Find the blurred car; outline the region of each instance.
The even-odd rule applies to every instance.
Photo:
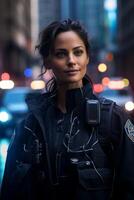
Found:
[[[123,110],[124,108],[127,112],[132,113],[134,112],[134,96],[132,91],[130,87],[125,87],[121,89],[115,89],[105,88],[99,95],[99,96],[104,97],[111,100],[115,101],[117,104],[118,105],[122,107],[123,107]]]
[[[8,90],[2,90],[0,96],[1,96],[0,109],[0,137],[10,137],[13,133],[13,131],[18,122],[24,118],[28,110],[27,104],[26,104],[25,100],[27,96],[33,94],[38,93],[41,91],[39,90],[32,90],[31,88],[27,87],[15,87],[15,88]]]

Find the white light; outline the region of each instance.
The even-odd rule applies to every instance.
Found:
[[[130,101],[125,104],[125,109],[128,111],[132,111],[134,108],[134,103]]]
[[[112,11],[117,9],[117,0],[105,0],[104,4],[104,8],[109,11]]]
[[[0,88],[3,89],[12,89],[14,86],[14,82],[11,80],[4,80],[0,81]]]
[[[112,80],[108,83],[108,87],[111,89],[123,89],[124,87],[124,82],[121,80],[115,81],[117,80]]]
[[[5,122],[11,119],[11,116],[8,112],[4,111],[0,111],[0,120],[1,122]]]

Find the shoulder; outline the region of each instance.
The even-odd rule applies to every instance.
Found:
[[[105,98],[99,98],[101,111],[101,121],[105,123],[111,127],[110,129],[115,131],[120,129],[124,126],[128,119],[131,119],[131,116],[120,106],[116,104],[117,103],[113,101]]]
[[[38,134],[37,133],[39,128],[36,127],[39,127],[36,119],[32,113],[28,113],[30,114],[27,114],[26,118],[20,121],[15,128],[13,135],[10,141],[10,145],[9,146],[8,151],[10,151],[15,148],[15,149],[19,149],[22,144],[26,143],[26,141],[28,141],[33,140],[31,139],[37,137]]]
[[[104,105],[108,105],[115,104],[117,103],[109,99],[102,97],[97,97],[98,101],[99,99],[100,104]]]
[[[30,95],[26,100],[25,100],[28,106],[29,110],[30,111],[31,111],[42,108],[43,106],[45,109],[45,105],[47,108],[47,106],[52,100],[55,95],[53,93],[49,92],[46,92],[41,94],[39,93]]]
[[[21,133],[23,129],[24,130],[27,126],[28,127],[32,129],[34,128],[34,126],[37,122],[37,121],[33,113],[31,112],[29,112],[24,119],[23,119],[19,122],[15,128],[15,131],[17,131],[19,130]]]
[[[116,109],[116,105],[117,107],[116,102],[113,101],[109,99],[103,97],[99,97],[98,99],[100,103],[100,108],[102,113],[107,113],[108,115],[108,113],[112,115],[113,110]]]
[[[28,113],[26,117],[24,118],[26,119],[21,120],[15,128],[15,137],[19,139],[19,140],[34,133],[37,126],[38,122],[35,117],[33,113]]]
[[[101,101],[105,111],[105,109],[107,109],[110,117],[109,116],[109,120],[111,124],[111,130],[114,130],[114,132],[119,131],[119,130],[122,131],[128,126],[134,127],[134,121],[131,115],[127,112],[126,112],[124,108],[118,105],[114,102],[108,99],[102,99]]]
[[[113,115],[126,116],[127,119],[129,116],[129,114],[120,106],[116,104],[117,103],[111,100],[106,98],[101,98],[103,97],[100,98],[99,96],[98,101],[99,99],[100,103],[102,110],[104,109],[105,110],[106,109],[110,111],[111,109],[111,113],[112,111]]]

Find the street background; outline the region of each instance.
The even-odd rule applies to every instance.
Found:
[[[51,76],[47,72],[42,79],[40,76],[41,70],[41,61],[39,56],[35,50],[35,47],[38,43],[39,32],[51,22],[55,20],[61,20],[67,18],[76,19],[81,21],[88,31],[91,44],[91,48],[90,63],[88,67],[88,73],[94,83],[94,92],[112,99],[112,98],[128,112],[133,115],[134,113],[134,64],[134,25],[133,21],[134,17],[134,1],[132,0],[127,1],[121,0],[13,0],[1,0],[0,9],[0,91],[0,185],[2,178],[4,169],[8,146],[14,131],[14,128],[26,114],[28,109],[24,99],[30,94],[45,91],[45,85]]]

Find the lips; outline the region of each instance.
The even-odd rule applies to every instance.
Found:
[[[69,75],[73,75],[77,74],[80,70],[74,69],[70,70],[66,70],[65,73]]]
[[[71,73],[81,71],[77,69],[73,69],[71,70],[66,70],[65,73]]]

